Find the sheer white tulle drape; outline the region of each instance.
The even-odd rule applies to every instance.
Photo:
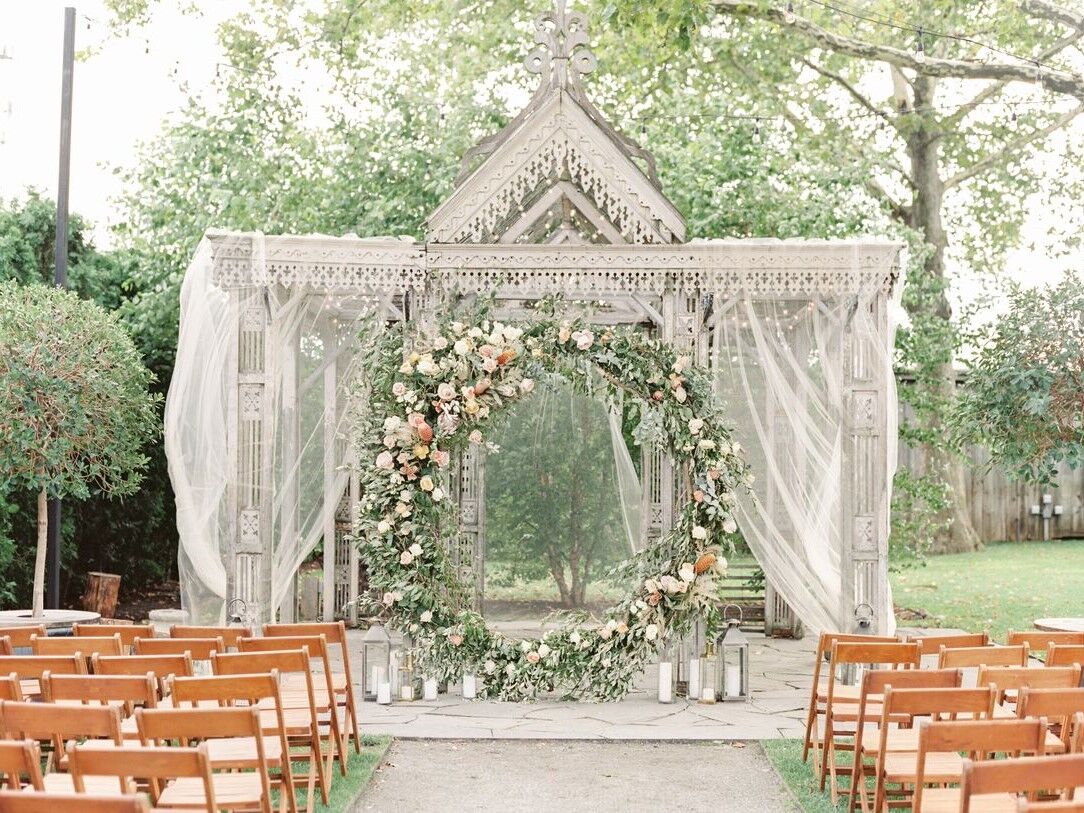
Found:
[[[335,514],[348,483],[343,432],[356,336],[362,319],[382,304],[372,297],[342,295],[306,288],[259,285],[224,290],[214,281],[210,245],[205,241],[198,249],[182,284],[179,349],[165,408],[165,444],[176,500],[182,606],[194,622],[222,620],[230,582],[224,561],[231,543],[260,555],[260,540],[269,535],[273,542],[271,559],[250,571],[231,574],[236,581],[254,577],[269,583],[272,609],[288,606],[296,570],[322,540],[335,532]],[[260,280],[264,241],[257,235],[252,246],[255,280]],[[227,439],[237,433],[236,458],[229,455]]]
[[[738,439],[747,452],[756,478],[755,499],[739,498],[739,524],[742,533],[769,580],[808,628],[813,631],[840,629],[843,540],[843,464],[845,437],[844,369],[853,362],[849,354],[859,343],[874,356],[866,360],[887,387],[887,413],[894,421],[897,409],[891,358],[894,328],[890,320],[877,318],[879,288],[840,298],[764,301],[740,296],[717,301],[711,354],[718,394],[725,402]],[[895,463],[896,434],[894,424],[886,431],[888,456],[883,489],[873,497],[887,515]],[[875,611],[890,633],[895,627],[890,593]]]

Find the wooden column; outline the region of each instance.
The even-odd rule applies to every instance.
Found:
[[[299,400],[299,377],[298,358],[300,331],[297,327],[280,336],[281,370],[281,404],[280,415],[282,442],[282,506],[280,510],[277,545],[280,550],[295,544],[299,531],[299,515],[301,434]],[[296,571],[292,576],[290,589],[277,610],[279,620],[285,623],[296,622],[298,581]]]
[[[337,401],[338,365],[336,359],[338,338],[335,326],[327,323],[326,317],[320,328],[325,357],[325,365],[323,375],[323,586],[322,617],[324,621],[333,621],[335,616],[337,548],[336,527],[336,516],[340,495],[335,488],[336,470],[339,463],[337,437]]]

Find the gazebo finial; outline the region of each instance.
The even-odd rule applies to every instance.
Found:
[[[579,85],[579,75],[593,72],[598,62],[589,47],[587,17],[583,12],[567,11],[566,0],[554,0],[554,9],[539,15],[535,23],[535,42],[539,45],[526,56],[524,63],[528,71],[542,75],[542,85],[558,86]]]

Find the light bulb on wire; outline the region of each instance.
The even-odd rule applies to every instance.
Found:
[[[788,0],[783,16],[784,22],[790,24],[794,22],[794,5],[792,1]]]
[[[924,63],[926,58],[925,50],[924,48],[923,33],[920,28],[917,34],[917,40],[915,57],[915,61],[919,63]]]

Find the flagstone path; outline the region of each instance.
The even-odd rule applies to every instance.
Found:
[[[718,811],[722,813],[790,813],[798,809],[758,744],[613,742],[469,741],[396,740],[373,781],[354,804],[353,811],[410,811],[414,813],[473,811],[591,813],[615,811]]]

